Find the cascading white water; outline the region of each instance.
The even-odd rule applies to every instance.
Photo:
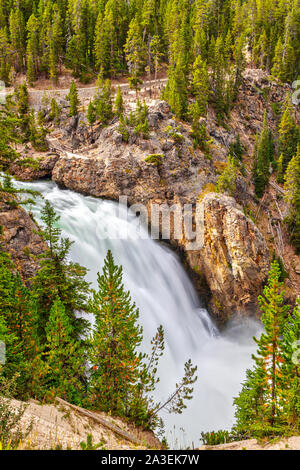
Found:
[[[219,334],[208,313],[201,305],[192,284],[175,254],[162,244],[153,240],[145,233],[143,239],[137,239],[137,218],[114,202],[87,197],[70,191],[59,189],[53,182],[22,183],[14,182],[17,187],[38,190],[51,202],[59,216],[63,234],[75,242],[71,251],[72,260],[80,263],[89,269],[87,279],[96,287],[97,272],[101,271],[107,250],[111,249],[117,263],[123,266],[125,284],[140,311],[140,322],[143,326],[144,336],[143,350],[150,351],[149,343],[159,325],[163,325],[166,337],[166,350],[160,364],[159,373],[161,380],[155,397],[160,400],[167,398],[182,375],[184,362],[190,358],[198,367],[198,381],[195,387],[193,400],[187,404],[187,408],[182,415],[163,415],[167,430],[167,436],[171,446],[198,445],[201,432],[222,429],[230,429],[234,419],[233,397],[237,395],[247,367],[251,366],[251,354],[254,350],[253,335],[258,333],[260,325],[252,320],[244,321],[233,321],[222,334]],[[39,198],[36,205],[31,208],[36,219],[40,221],[40,213],[44,202]],[[127,231],[127,239],[117,239],[120,228]]]

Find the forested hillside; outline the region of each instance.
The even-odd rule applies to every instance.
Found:
[[[100,72],[107,77],[113,77],[121,73],[129,73],[133,84],[137,84],[140,74],[146,71],[157,69],[163,62],[169,65],[172,78],[169,93],[173,94],[175,85],[178,100],[182,102],[189,75],[194,67],[211,67],[214,74],[214,87],[220,107],[226,106],[224,78],[232,75],[231,92],[235,94],[244,64],[243,52],[247,51],[247,58],[258,67],[263,67],[283,81],[293,81],[299,72],[300,51],[299,0],[245,0],[194,0],[59,0],[55,1],[39,0],[0,0],[1,50],[1,79],[12,84],[15,73],[26,72],[28,80],[31,84],[43,74],[55,81],[65,66],[71,69],[75,76],[87,81]]]

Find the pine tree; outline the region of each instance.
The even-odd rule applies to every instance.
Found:
[[[46,129],[42,126],[38,127],[37,125],[35,116],[33,108],[32,107],[29,115],[28,132],[28,139],[36,150],[45,151],[49,148],[48,147],[45,137],[47,132]]]
[[[90,384],[93,404],[105,411],[109,411],[115,414],[123,416],[127,414],[131,396],[138,378],[142,355],[136,351],[142,341],[142,329],[137,323],[139,316],[139,311],[131,300],[129,293],[125,291],[122,281],[122,268],[115,264],[112,253],[108,251],[103,270],[102,275],[98,274],[98,291],[93,291],[93,296],[90,302],[90,311],[95,315],[95,328],[90,342],[89,359],[92,366]]]
[[[297,145],[299,141],[299,130],[295,121],[292,110],[292,106],[288,97],[285,102],[284,109],[280,123],[279,128],[279,146],[280,152],[283,156],[283,170],[286,171],[287,166],[292,157],[296,154],[297,149]]]
[[[58,296],[64,306],[69,317],[73,328],[73,337],[76,338],[83,334],[88,326],[88,322],[81,318],[76,318],[76,311],[87,311],[87,297],[89,290],[89,285],[84,279],[86,273],[86,269],[76,263],[68,262],[69,252],[73,242],[66,238],[61,238],[61,231],[58,227],[59,219],[49,201],[46,201],[41,217],[44,227],[40,232],[40,234],[48,244],[48,248],[40,257],[41,268],[33,280],[33,288],[39,314],[39,334],[43,341],[45,340],[45,327],[49,317],[51,307]]]
[[[244,149],[240,139],[240,134],[237,134],[236,138],[235,139],[230,145],[229,149],[231,154],[236,160],[241,162],[244,151]]]
[[[29,19],[27,25],[28,38],[27,41],[27,49],[26,53],[27,57],[27,78],[29,85],[33,83],[37,77],[38,70],[39,50],[39,20],[33,13]]]
[[[17,135],[16,129],[20,126],[20,122],[18,118],[15,114],[15,112],[9,111],[2,107],[0,110],[0,170],[6,170],[10,163],[15,160],[19,155],[11,145],[13,143],[19,142]]]
[[[229,154],[227,165],[225,169],[218,179],[217,186],[217,192],[226,193],[227,193],[231,196],[235,195],[236,189],[236,184],[238,173],[238,169],[236,160],[230,155]]]
[[[298,145],[297,152],[295,156],[291,160],[288,165],[285,176],[285,182],[284,186],[285,190],[285,200],[288,206],[288,216],[286,220],[291,234],[291,240],[296,248],[296,252],[300,254],[300,145]]]
[[[149,45],[150,49],[150,55],[152,59],[154,66],[154,78],[156,84],[157,82],[159,69],[163,54],[162,55],[161,48],[161,41],[159,36],[158,35],[154,35],[151,40]]]
[[[95,30],[95,38],[94,51],[96,59],[96,65],[98,70],[102,70],[109,74],[110,68],[110,62],[111,58],[110,57],[109,42],[109,38],[107,33],[106,24],[101,10],[98,15]]]
[[[187,115],[188,108],[187,77],[187,73],[185,64],[185,60],[182,54],[179,55],[175,64],[170,66],[169,71],[168,80],[164,94],[164,97],[169,104],[176,117],[184,119]]]
[[[122,115],[124,111],[124,107],[123,98],[120,86],[118,86],[117,91],[117,92],[114,104],[114,111],[116,115],[120,117],[120,115]]]
[[[3,82],[8,83],[9,81],[10,72],[11,68],[11,52],[6,29],[0,29],[0,78]]]
[[[134,18],[130,24],[126,43],[124,47],[128,69],[130,74],[129,81],[129,86],[136,91],[136,98],[138,95],[138,90],[141,83],[140,77],[143,70],[145,59],[145,51],[146,51],[144,43],[141,40],[141,32],[139,23],[137,18]]]
[[[300,357],[299,353],[300,347],[300,297],[298,297],[296,305],[291,316],[287,320],[283,333],[283,357],[284,361],[282,369],[283,369],[283,391],[284,411],[286,415],[286,420],[289,427],[291,429],[296,433],[298,433],[300,428]]]
[[[74,340],[73,335],[73,329],[69,318],[66,313],[64,305],[57,297],[51,308],[49,318],[46,327],[46,333],[45,358],[47,365],[47,372],[44,379],[44,386],[47,391],[46,394],[53,399],[58,396],[72,403],[81,404],[85,388],[86,377],[85,376],[85,355],[83,347],[79,341]]]
[[[5,342],[6,346],[6,362],[3,368],[3,373],[9,378],[13,378],[17,372],[18,376],[16,382],[16,393],[24,399],[37,393],[38,389],[37,384],[39,375],[42,369],[40,357],[39,339],[37,332],[37,315],[35,303],[30,292],[23,284],[19,275],[15,275],[11,272],[16,269],[7,254],[0,250],[0,294],[1,300],[0,315],[1,323],[5,326],[5,330],[7,335]]]
[[[78,115],[80,102],[78,96],[78,92],[76,84],[73,79],[71,84],[69,93],[67,97],[70,103],[70,107],[69,114],[70,117],[73,117]]]
[[[148,108],[145,102],[144,102],[143,106],[138,98],[136,109],[133,118],[134,131],[136,135],[141,135],[144,139],[148,139],[149,137],[149,128],[147,116],[148,116]]]
[[[277,182],[281,184],[284,182],[284,178],[283,161],[283,154],[281,154],[276,163],[277,169]]]
[[[216,109],[219,119],[223,117],[224,113],[228,113],[229,109],[229,102],[227,94],[228,90],[229,83],[227,78],[226,61],[224,55],[224,47],[223,42],[221,37],[218,37],[215,43],[213,41],[212,48],[213,46],[212,55],[212,87],[214,92],[213,96]]]
[[[51,26],[49,45],[49,76],[56,84],[58,80],[59,71],[58,67],[63,53],[63,36],[62,21],[61,16],[59,11],[55,10],[53,17],[53,22]]]
[[[97,116],[96,117],[96,112],[94,103],[90,100],[87,113],[87,118],[90,126],[91,126],[95,123]]]
[[[111,119],[112,119],[113,115],[112,95],[111,84],[110,80],[108,79],[103,82],[102,78],[99,76],[98,85],[98,90],[94,98],[93,103],[95,110],[95,114],[97,119],[104,125],[108,124]]]
[[[263,295],[258,298],[262,315],[261,319],[264,326],[265,330],[259,339],[254,338],[257,345],[257,353],[253,357],[255,364],[253,370],[247,372],[247,379],[239,396],[234,402],[237,407],[236,416],[237,422],[236,427],[241,432],[246,430],[254,434],[262,432],[267,433],[280,424],[282,413],[282,383],[283,341],[282,337],[284,330],[285,320],[289,310],[289,306],[284,304],[284,296],[283,283],[279,281],[281,273],[277,261],[273,261],[269,275],[268,282],[264,289]]]
[[[197,107],[201,116],[205,116],[207,111],[207,107],[210,91],[210,86],[207,66],[205,61],[204,63],[199,55],[197,57],[193,66],[193,70],[192,89],[197,103]]]
[[[17,337],[21,345],[25,357],[29,360],[34,357],[36,349],[38,343],[37,326],[38,321],[37,316],[36,306],[30,291],[24,286],[18,273],[14,279],[12,291],[12,295],[14,299],[13,309],[6,317],[7,324],[9,328]]]
[[[57,125],[59,121],[60,115],[60,111],[61,111],[60,107],[55,99],[56,98],[52,98],[50,105],[50,111],[49,116],[48,116],[50,121],[55,121],[53,122]]]

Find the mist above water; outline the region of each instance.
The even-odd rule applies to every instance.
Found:
[[[54,182],[21,183],[15,182],[16,187],[29,188],[40,191],[51,203],[60,217],[60,224],[63,234],[75,242],[71,250],[71,258],[89,269],[87,279],[96,288],[97,272],[101,271],[107,250],[111,249],[116,262],[123,266],[124,283],[140,311],[140,320],[144,334],[143,351],[150,351],[150,341],[159,325],[164,325],[166,349],[160,363],[159,374],[161,380],[155,397],[162,401],[167,398],[182,375],[184,364],[190,357],[198,367],[198,380],[195,386],[194,397],[187,405],[187,409],[180,415],[161,414],[166,424],[167,436],[171,446],[198,445],[201,432],[222,429],[230,429],[234,421],[233,397],[239,393],[246,370],[252,363],[251,354],[256,349],[252,339],[253,335],[257,335],[261,328],[259,324],[252,320],[233,320],[221,334],[203,307],[190,280],[176,255],[168,248],[153,239],[144,231],[143,239],[137,239],[137,218],[115,202],[86,197],[68,190],[61,190]],[[36,205],[31,208],[36,220],[40,221],[40,215],[44,202],[39,198]],[[123,233],[127,233],[127,239],[117,239],[121,229]]]

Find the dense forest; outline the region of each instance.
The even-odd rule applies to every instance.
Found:
[[[147,105],[139,100],[139,89],[145,79],[156,80],[159,75],[167,73],[167,82],[162,94],[177,119],[189,123],[195,147],[209,153],[207,130],[202,120],[210,105],[214,108],[219,126],[224,126],[237,99],[246,65],[263,69],[279,83],[291,83],[300,77],[300,0],[0,0],[0,80],[13,89],[17,77],[25,76],[26,82],[16,87],[0,110],[0,170],[6,173],[11,162],[18,158],[15,143],[28,143],[41,152],[47,150],[45,121],[42,113],[35,113],[29,106],[28,89],[46,77],[55,84],[68,69],[74,78],[67,98],[70,104],[69,118],[78,115],[80,104],[77,85],[97,82],[98,93],[88,107],[87,118],[91,127],[97,120],[104,126],[117,117],[124,142],[131,126],[146,139],[149,134]],[[152,396],[158,384],[157,367],[164,350],[164,331],[160,326],[152,340],[152,352],[149,356],[139,351],[143,336],[139,321],[139,311],[123,285],[122,268],[116,265],[112,253],[108,252],[102,273],[98,273],[98,291],[91,290],[85,279],[86,269],[68,260],[72,241],[61,237],[58,218],[50,204],[46,201],[42,216],[43,226],[38,233],[48,246],[39,259],[39,271],[26,284],[5,249],[0,225],[0,340],[6,344],[6,363],[0,366],[0,393],[24,399],[34,398],[51,402],[58,396],[74,404],[111,413],[153,430],[161,430],[162,424],[158,414],[163,410],[180,414],[192,397],[197,368],[190,360],[185,363],[183,379],[175,386],[174,393],[163,403],[156,403]],[[300,337],[300,304],[289,305],[284,296],[284,269],[280,259],[274,259],[263,295],[259,299],[265,333],[256,341],[258,350],[239,397],[235,398],[236,424],[231,433],[219,432],[219,441],[226,440],[300,433],[299,361],[295,345]],[[271,129],[266,111],[261,132],[257,134],[252,160],[252,179],[258,204],[267,189],[272,173],[283,190],[288,211],[285,223],[296,253],[300,254],[300,132],[291,98],[288,94],[279,112],[277,131]],[[243,160],[244,150],[239,135],[231,145],[227,164],[213,191],[234,196],[237,176],[245,171]],[[3,172],[0,185],[0,201],[8,208],[35,202],[36,193],[25,194],[14,187],[9,176]],[[130,88],[137,92],[136,112],[126,115],[120,86],[113,101],[111,79],[128,78]],[[0,426],[0,441],[5,447],[10,441],[16,415],[0,400],[0,416],[7,416]],[[58,119],[61,110],[53,98],[47,124]],[[77,316],[77,311],[93,313],[96,326],[92,331],[88,322]],[[216,443],[209,432],[202,436],[205,442]]]

